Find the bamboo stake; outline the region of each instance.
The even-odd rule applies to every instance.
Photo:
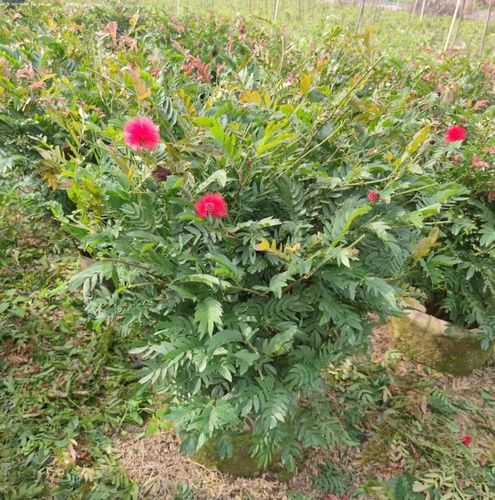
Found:
[[[365,0],[362,0],[361,2],[361,6],[359,15],[358,20],[356,26],[355,34],[357,34],[359,30],[362,20],[364,12],[365,2]]]
[[[277,20],[279,8],[280,0],[276,0],[275,5],[273,20],[274,24]]]
[[[464,12],[465,8],[466,0],[462,0],[461,11],[459,21],[454,38],[453,43],[453,45],[455,45],[457,40],[460,33],[462,23],[464,19]]]
[[[177,16],[181,15],[180,14],[180,0],[177,0],[176,5]]]
[[[455,10],[453,14],[451,23],[444,47],[444,52],[447,51],[450,41],[457,16],[458,11],[460,6],[461,0],[457,0]]]
[[[489,6],[486,21],[482,38],[480,48],[480,57],[482,56],[484,49],[485,42],[489,26],[490,19],[492,10],[492,5],[493,7],[494,0],[490,0],[489,2]]]
[[[423,0],[422,5],[420,16],[420,21],[424,20],[423,19],[426,3],[426,0]]]
[[[418,4],[418,0],[415,0],[413,8],[411,15],[412,18],[416,12],[417,4]]]

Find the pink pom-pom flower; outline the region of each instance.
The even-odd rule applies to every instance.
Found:
[[[208,216],[208,215],[214,218],[222,218],[228,215],[227,203],[221,194],[217,193],[209,193],[200,198],[195,205],[196,211],[199,217],[204,218]]]
[[[125,125],[123,130],[124,134],[124,140],[127,146],[135,150],[144,149],[153,150],[157,148],[160,142],[160,136],[158,127],[147,117],[137,117],[128,121]]]
[[[369,201],[373,203],[377,203],[380,199],[380,197],[379,193],[373,190],[369,190],[367,194],[367,197]]]
[[[464,127],[457,125],[453,126],[452,126],[445,131],[444,137],[447,142],[453,142],[464,141],[467,137],[467,131]]]

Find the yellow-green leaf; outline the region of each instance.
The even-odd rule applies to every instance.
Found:
[[[266,251],[270,249],[270,244],[267,239],[263,239],[259,244],[255,245],[254,249],[258,251]]]
[[[414,248],[412,254],[416,261],[417,260],[428,255],[433,248],[437,245],[437,241],[439,234],[439,227],[434,227],[426,237],[420,240]]]
[[[422,144],[428,139],[430,128],[431,130],[431,125],[426,125],[416,133],[411,142],[407,145],[406,150],[407,154],[412,154],[417,151]]]
[[[255,104],[260,105],[262,101],[262,97],[258,91],[246,89],[241,93],[240,98],[241,103],[253,103]]]
[[[310,75],[306,73],[301,74],[300,85],[300,89],[303,94],[307,94],[311,88],[312,82]]]

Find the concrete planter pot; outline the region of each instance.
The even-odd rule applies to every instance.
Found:
[[[493,344],[486,350],[481,349],[481,334],[476,330],[469,330],[455,326],[448,322],[430,315],[423,311],[411,311],[404,317],[394,317],[390,319],[390,333],[396,348],[409,356],[416,361],[442,372],[458,376],[464,376],[470,374],[474,369],[481,368],[493,355]]]
[[[250,442],[251,434],[248,432],[244,432],[237,435],[233,438],[234,452],[233,456],[222,460],[218,455],[216,443],[212,440],[207,441],[203,447],[192,455],[193,460],[210,469],[217,470],[223,473],[238,477],[245,477],[249,478],[259,476],[265,471],[258,468],[256,460],[251,457],[250,448]]]

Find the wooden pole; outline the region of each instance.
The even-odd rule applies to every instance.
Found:
[[[361,2],[361,6],[359,15],[358,20],[356,26],[355,34],[357,34],[359,30],[362,20],[364,12],[365,2],[365,0],[362,0]]]
[[[490,0],[489,2],[489,6],[486,21],[482,38],[480,46],[480,57],[483,55],[484,47],[488,30],[494,0]]]
[[[447,51],[450,41],[452,34],[459,9],[461,1],[462,0],[457,0],[455,10],[453,14],[451,23],[445,43],[444,50],[444,52]]]

